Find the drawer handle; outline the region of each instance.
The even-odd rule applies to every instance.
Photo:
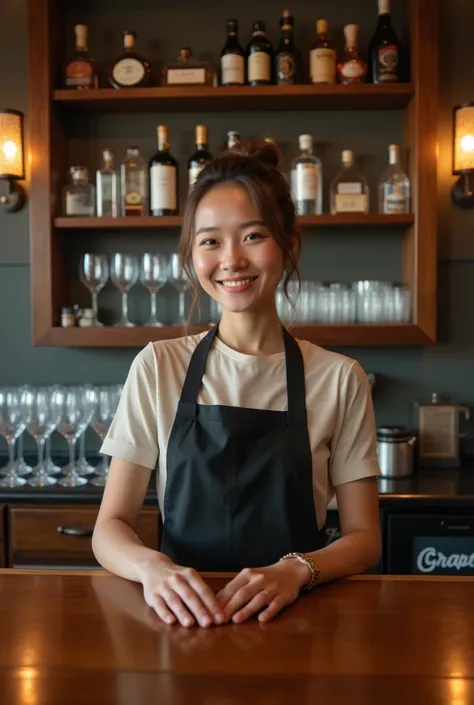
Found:
[[[81,529],[72,527],[68,527],[58,526],[56,531],[61,534],[73,536],[90,537],[93,535],[93,529]]]

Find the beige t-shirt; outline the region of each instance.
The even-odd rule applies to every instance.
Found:
[[[308,342],[297,340],[304,358],[307,414],[313,466],[313,492],[319,528],[325,524],[327,506],[337,485],[380,474],[376,455],[375,420],[368,378],[358,363],[345,356],[331,352]],[[114,419],[100,452],[152,469],[157,467],[157,489],[159,506],[162,513],[166,479],[166,453],[180,395],[192,353],[203,334],[150,343],[136,357],[131,366]],[[206,405],[222,405],[281,411],[287,410],[285,354],[280,353],[265,357],[244,354],[227,347],[220,339],[215,339],[209,354],[198,403]]]

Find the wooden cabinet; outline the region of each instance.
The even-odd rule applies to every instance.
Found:
[[[99,510],[99,506],[63,505],[39,506],[18,505],[8,508],[8,545],[9,567],[84,568],[98,567],[91,546],[91,537]],[[159,548],[159,509],[143,507],[140,517],[137,532],[146,547],[155,549]]]
[[[5,506],[0,504],[0,568],[6,567],[5,539],[5,521],[6,511]]]

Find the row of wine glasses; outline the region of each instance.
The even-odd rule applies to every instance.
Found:
[[[56,484],[69,488],[81,486],[87,483],[87,475],[96,475],[90,482],[99,487],[105,486],[108,473],[109,461],[107,456],[96,468],[88,465],[83,447],[78,464],[75,460],[75,448],[78,438],[83,437],[89,425],[103,441],[113,420],[123,385],[85,386],[53,386],[35,387],[27,385],[19,387],[0,387],[0,436],[4,437],[8,445],[9,459],[7,466],[0,469],[0,474],[6,476],[0,482],[0,487],[16,488],[27,484],[33,487],[46,487]],[[36,440],[38,453],[38,462],[35,468],[15,462],[15,442],[25,430]],[[69,463],[63,468],[56,467],[49,457],[45,462],[45,445],[55,430],[68,441]],[[59,480],[54,476],[61,473],[65,475]]]
[[[168,256],[160,253],[143,253],[140,258],[132,254],[116,253],[111,257],[110,264],[106,255],[99,253],[85,253],[81,258],[79,273],[80,279],[92,294],[93,326],[103,326],[98,317],[98,294],[110,279],[122,294],[121,316],[114,326],[129,327],[136,326],[128,317],[128,294],[131,288],[139,281],[150,292],[151,306],[150,320],[144,325],[154,327],[160,327],[165,325],[157,319],[157,293],[169,282],[178,292],[179,304],[178,320],[174,325],[183,325],[185,321],[185,293],[190,287],[190,281],[181,266],[178,253],[174,253]]]

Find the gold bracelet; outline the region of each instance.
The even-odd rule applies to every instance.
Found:
[[[286,554],[280,558],[280,562],[287,559],[294,558],[306,564],[311,571],[311,575],[310,579],[307,584],[303,586],[302,591],[310,591],[317,585],[319,581],[320,569],[317,565],[313,559],[309,554],[296,552],[291,552]]]

